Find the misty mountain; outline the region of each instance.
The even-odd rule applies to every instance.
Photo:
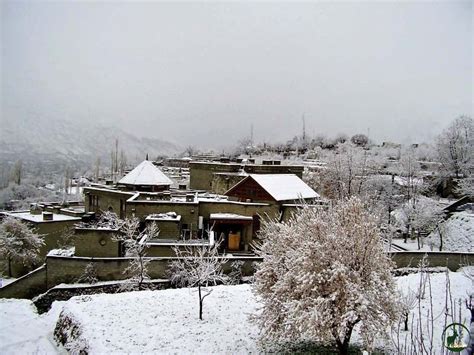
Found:
[[[178,153],[181,149],[178,145],[161,139],[141,138],[116,127],[98,125],[84,124],[79,121],[70,121],[55,119],[46,121],[30,119],[22,120],[4,120],[0,129],[0,161],[6,162],[22,159],[25,163],[42,160],[46,163],[51,162],[90,163],[100,157],[104,165],[110,161],[110,153],[115,147],[115,142],[117,138],[119,154],[122,149],[125,153],[128,161],[132,163],[145,159],[147,153],[151,159],[163,155],[169,156]]]

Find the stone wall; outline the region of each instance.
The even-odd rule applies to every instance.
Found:
[[[85,212],[92,212],[101,213],[99,212],[110,210],[117,214],[120,218],[124,218],[127,214],[126,207],[126,201],[135,194],[134,193],[102,189],[88,188],[84,188],[85,202]],[[97,206],[93,206],[91,203],[92,196],[98,196]]]
[[[255,165],[253,164],[245,165],[234,163],[190,162],[190,188],[200,190],[212,191],[212,184],[215,173],[237,173],[242,167],[245,172],[252,174],[287,174],[291,173],[296,175],[301,178],[302,178],[304,167],[295,165]]]
[[[408,267],[417,267],[420,261],[423,259],[424,255],[428,255],[427,260],[430,267],[434,267],[438,266],[447,267],[452,271],[455,271],[465,265],[474,265],[474,253],[443,252],[432,252],[428,253],[420,251],[405,251],[401,252],[395,252],[391,253],[392,259],[395,263],[397,268]]]
[[[93,262],[100,281],[121,280],[127,277],[122,273],[130,262],[130,258],[96,258],[78,257],[48,256],[45,265],[24,276],[0,289],[0,298],[31,298],[61,283],[75,283],[79,277],[83,275],[86,265]],[[428,262],[430,267],[441,266],[447,266],[450,270],[454,271],[467,264],[474,265],[474,253],[463,253],[431,252],[428,255]],[[426,253],[422,252],[395,252],[390,254],[398,268],[407,267],[416,267]],[[167,278],[167,269],[169,262],[176,258],[170,257],[150,258],[149,274],[152,279],[162,279]],[[230,259],[224,266],[224,271],[229,272],[233,261],[243,261],[243,275],[249,275],[253,273],[253,263],[260,262],[261,258],[249,256],[240,256]]]
[[[146,201],[133,201],[126,203],[128,204],[127,208],[128,213],[134,213],[136,217],[143,221],[150,214],[159,213],[176,212],[176,214],[181,215],[181,224],[187,224],[189,229],[189,225],[193,224],[193,230],[197,230],[199,211],[199,207],[198,203],[192,202],[182,202],[160,201],[154,201],[150,202]]]
[[[80,228],[76,228],[74,237],[75,255],[81,257],[119,257],[120,253],[119,242],[113,240],[118,230]]]
[[[25,275],[0,289],[0,298],[25,298],[30,299],[39,294],[43,293],[47,291],[47,277],[46,266],[44,265]]]

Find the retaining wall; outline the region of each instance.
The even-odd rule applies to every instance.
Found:
[[[0,289],[0,298],[31,298],[61,283],[75,283],[83,274],[87,264],[93,263],[97,272],[97,276],[100,281],[121,280],[126,278],[123,272],[129,264],[131,258],[97,258],[81,257],[47,256],[46,264]],[[409,252],[391,252],[392,259],[395,263],[397,268],[406,267],[416,267],[426,253],[429,266],[445,266],[454,271],[465,265],[474,265],[474,253],[440,252],[432,252],[428,253],[415,251]],[[176,259],[176,257],[152,257],[148,266],[149,276],[153,279],[162,279],[167,278],[167,270],[169,262]],[[233,261],[243,261],[243,275],[249,275],[253,274],[254,267],[253,263],[262,261],[262,258],[251,256],[240,256],[229,259],[223,267],[225,272],[229,272]]]

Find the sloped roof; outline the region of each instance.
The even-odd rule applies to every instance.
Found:
[[[247,178],[251,178],[258,184],[277,201],[282,201],[303,199],[316,198],[321,197],[316,192],[297,176],[294,174],[252,174],[238,183],[227,192],[232,190],[237,186],[245,182]]]
[[[145,160],[136,167],[126,175],[119,181],[119,184],[132,185],[146,185],[150,186],[163,185],[171,185],[172,181],[158,168],[150,161]]]

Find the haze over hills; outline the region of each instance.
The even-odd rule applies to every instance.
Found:
[[[39,120],[30,118],[16,121],[10,120],[3,120],[0,135],[0,161],[5,162],[22,159],[26,162],[41,159],[45,161],[59,161],[82,162],[86,163],[95,161],[99,156],[105,166],[110,160],[110,153],[115,147],[115,140],[118,140],[119,155],[121,150],[125,152],[128,162],[133,163],[143,160],[149,154],[150,159],[160,155],[173,155],[179,153],[182,149],[177,145],[165,140],[149,138],[140,138],[119,128],[88,123],[85,124],[79,121],[68,121],[59,119]]]

